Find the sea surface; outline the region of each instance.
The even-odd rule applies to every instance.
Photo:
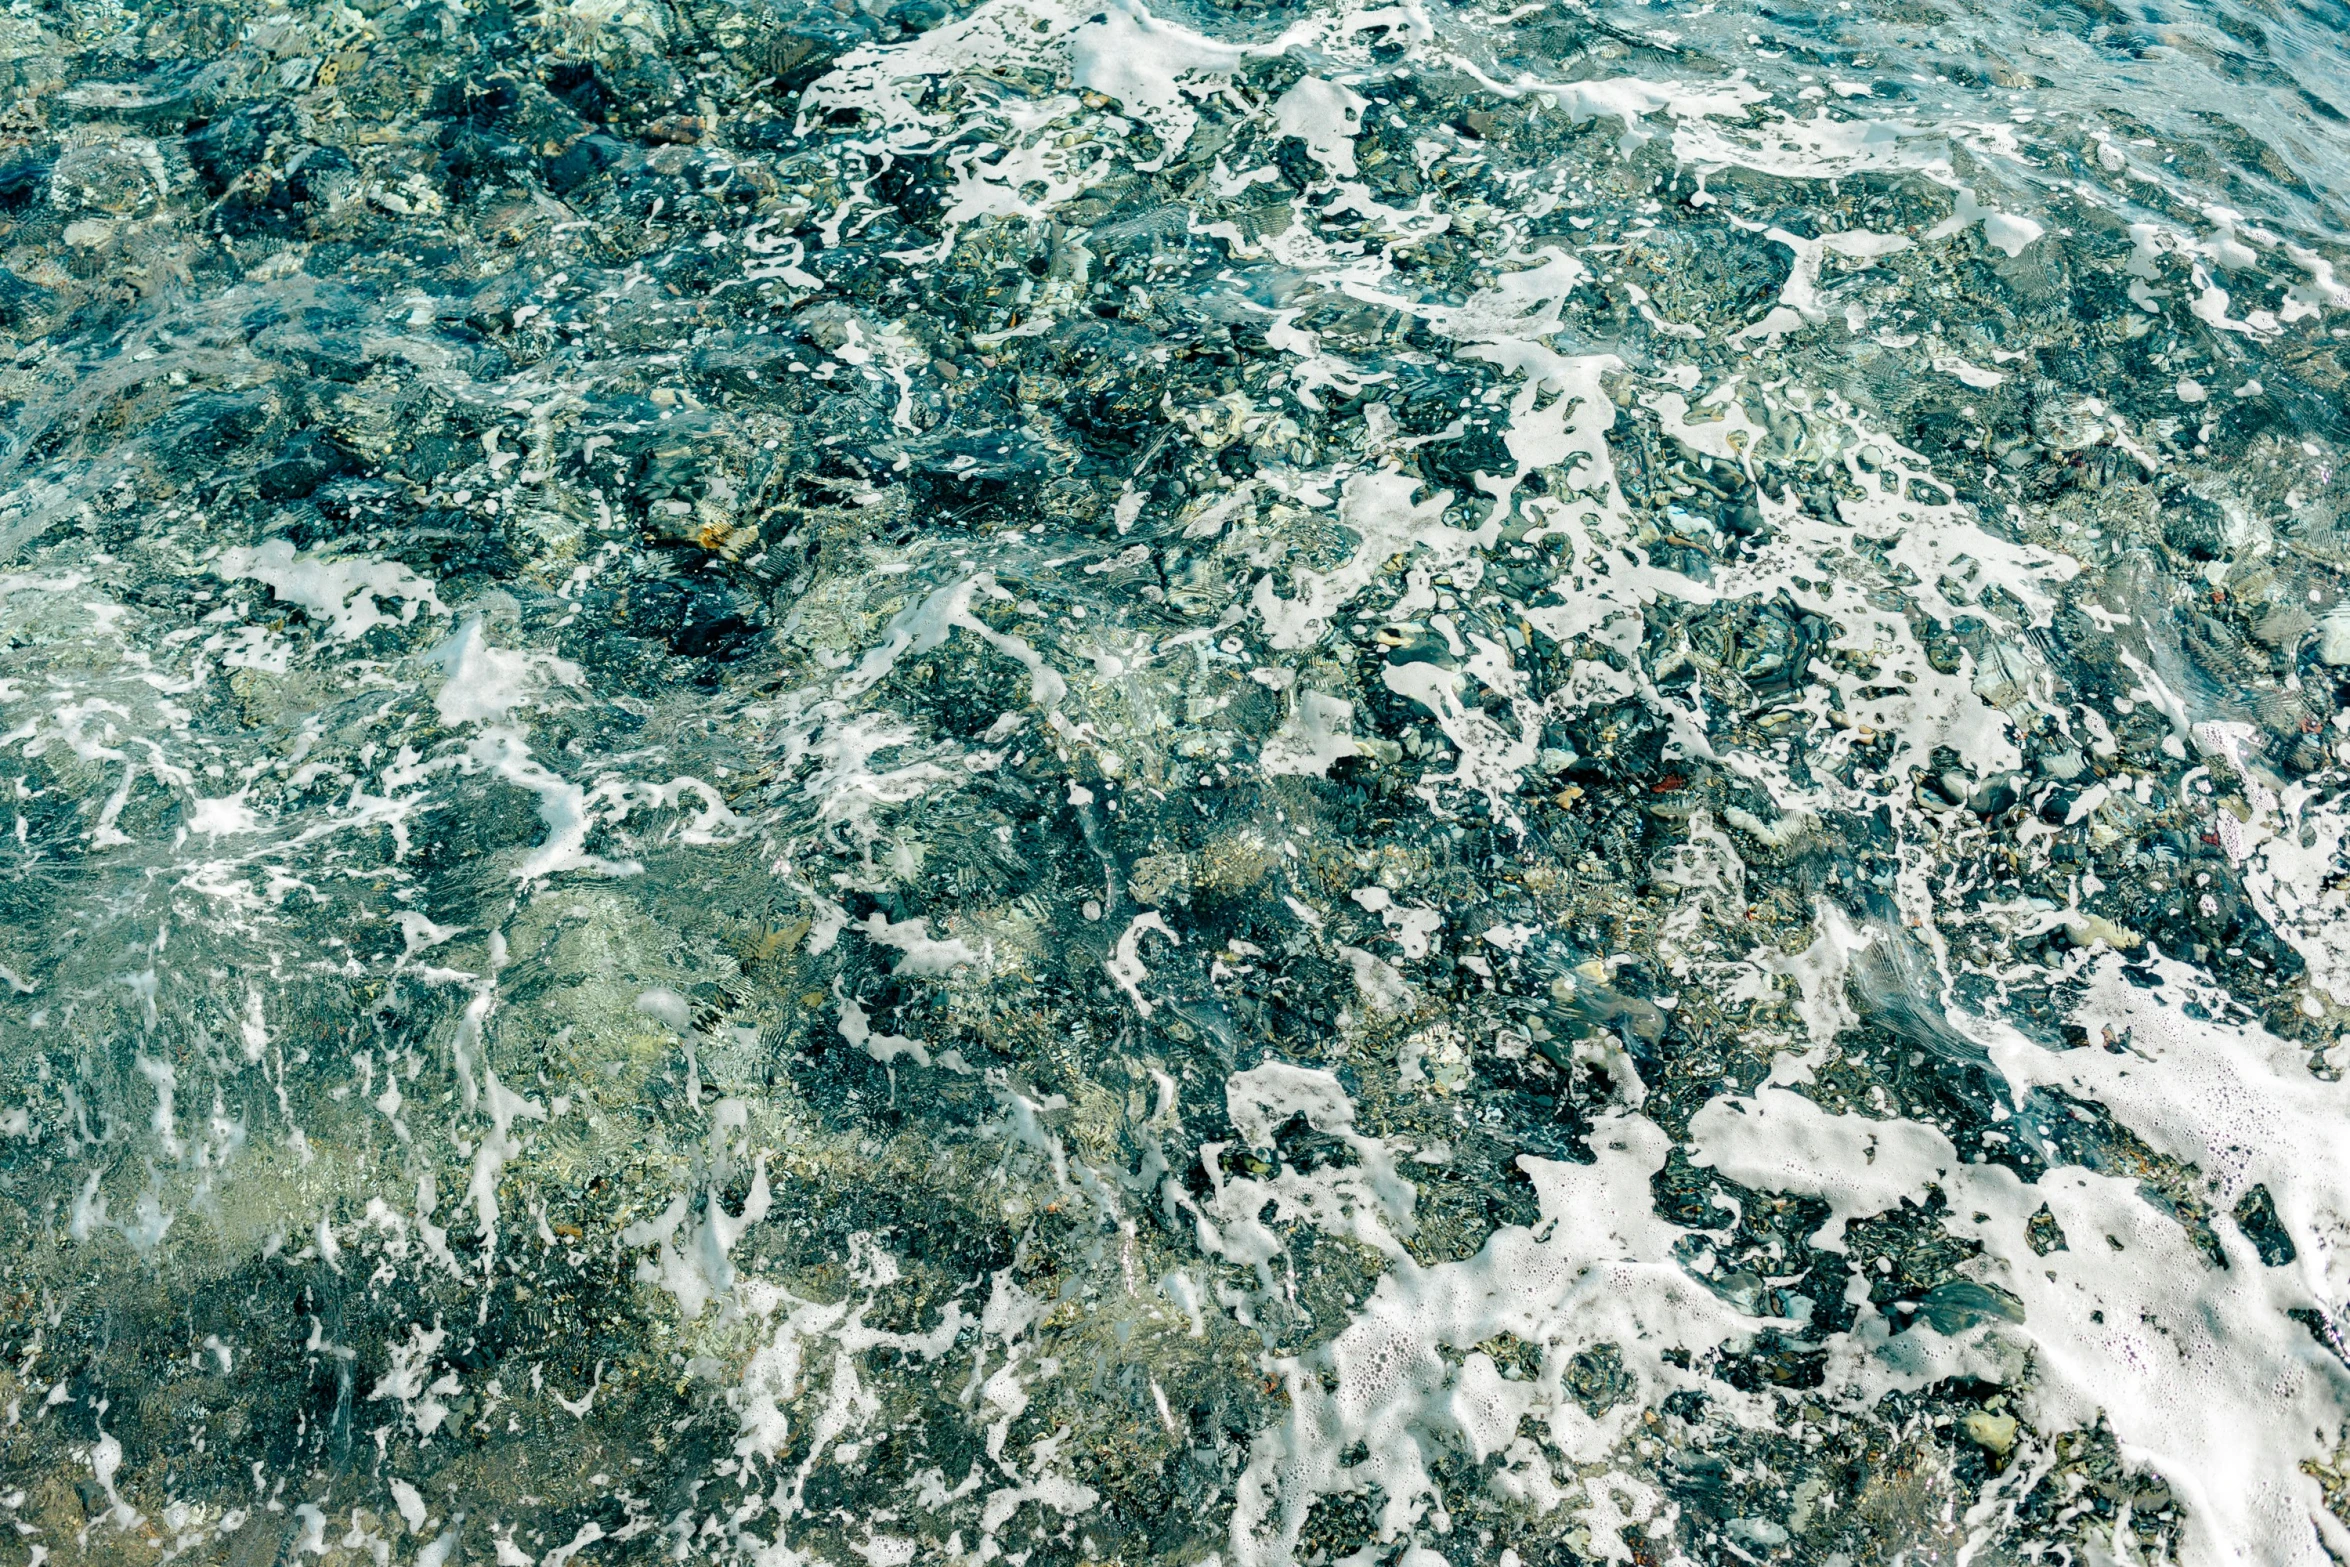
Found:
[[[1566,1567],[1570,1564],[2318,1566],[2350,1555],[2350,420],[2350,10],[2330,0],[1646,0],[980,0],[15,0],[0,16],[0,1565],[858,1567]]]

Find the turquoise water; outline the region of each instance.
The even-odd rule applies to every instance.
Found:
[[[370,5],[21,8],[0,20],[0,329],[0,1219],[0,1499],[12,1561],[1082,1563],[1518,1567],[1551,1562],[2320,1562],[2350,1545],[2342,1040],[2349,1013],[2341,346],[2349,327],[2343,19],[2323,7],[1195,6]]]

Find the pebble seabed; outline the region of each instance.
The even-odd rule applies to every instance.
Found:
[[[2350,971],[2344,339],[2350,336],[2350,18],[2334,3],[1457,5],[815,0],[16,1],[0,26],[0,1561],[351,1567],[707,1562],[779,1567],[1540,1567],[1570,1563],[2319,1564],[2350,1557]]]

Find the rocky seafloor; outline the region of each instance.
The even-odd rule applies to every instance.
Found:
[[[0,22],[0,1563],[965,1566],[1542,1567],[1555,1563],[2321,1563],[2350,1557],[2350,860],[2345,339],[2350,337],[2350,13],[2328,0],[1370,3],[502,0],[13,0]]]

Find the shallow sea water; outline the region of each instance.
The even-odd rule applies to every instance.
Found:
[[[1552,1563],[2327,1563],[2350,1554],[2350,636],[2343,407],[2350,322],[2350,12],[2332,4],[1870,0],[1761,4],[645,0],[15,3],[0,20],[0,1562],[867,1566],[1542,1567]]]

